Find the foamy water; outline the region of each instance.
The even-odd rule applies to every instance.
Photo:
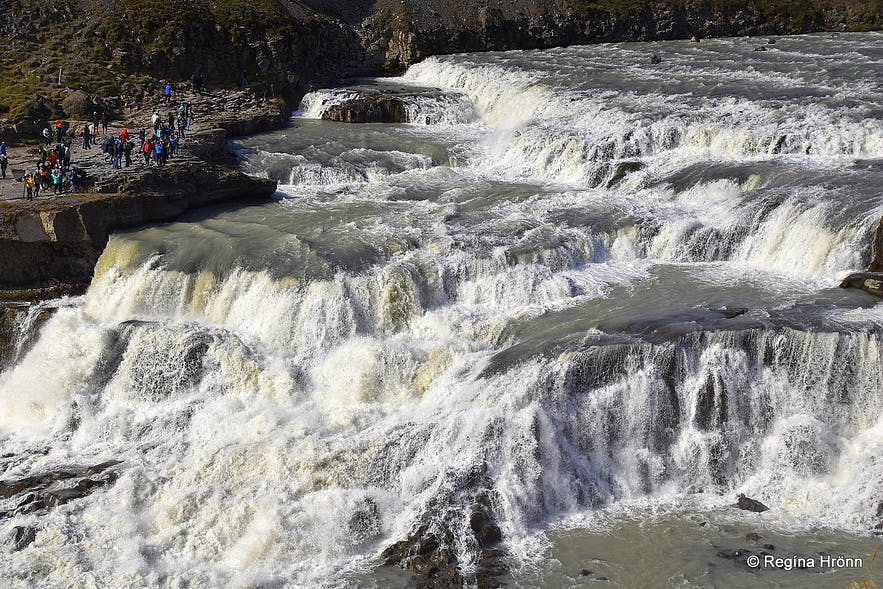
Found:
[[[632,44],[430,58],[387,85],[408,89],[409,125],[349,125],[319,121],[324,111],[360,88],[313,92],[289,128],[240,143],[244,169],[281,181],[281,199],[265,205],[201,212],[176,223],[113,236],[86,296],[59,309],[0,377],[0,478],[9,479],[77,464],[122,460],[117,483],[47,512],[2,519],[4,530],[22,524],[38,528],[35,543],[18,553],[3,544],[0,580],[12,587],[327,587],[408,586],[409,580],[379,567],[379,553],[423,523],[453,533],[454,550],[468,579],[478,554],[468,517],[477,496],[485,496],[503,533],[509,582],[518,587],[566,587],[580,580],[570,545],[596,551],[600,532],[618,528],[618,538],[642,533],[634,520],[656,513],[658,534],[680,534],[683,551],[697,551],[679,578],[658,556],[645,559],[680,586],[714,587],[724,578],[697,547],[717,531],[691,536],[681,517],[715,519],[723,538],[756,522],[729,507],[738,492],[763,499],[765,533],[789,536],[792,550],[824,545],[866,546],[882,488],[883,318],[871,296],[835,288],[840,278],[867,265],[870,239],[883,212],[878,192],[883,180],[883,35],[782,37],[771,51],[755,54],[751,40]],[[628,551],[611,544],[606,558],[615,586],[628,587]],[[783,578],[759,576],[756,586],[774,586]],[[806,532],[821,526],[823,541]],[[23,335],[38,329],[24,320]]]

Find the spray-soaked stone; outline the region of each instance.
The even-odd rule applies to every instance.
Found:
[[[770,509],[760,501],[747,497],[743,494],[740,494],[737,500],[737,507],[740,509],[760,513]]]

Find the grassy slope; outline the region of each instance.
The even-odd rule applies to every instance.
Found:
[[[276,56],[296,55],[285,63],[277,63],[276,80],[287,76],[280,68],[328,69],[329,64],[358,58],[355,51],[343,45],[328,14],[342,12],[351,27],[365,19],[392,32],[411,30],[411,14],[420,11],[420,0],[388,0],[348,2],[344,0],[52,0],[0,0],[2,43],[5,49],[0,55],[0,118],[12,119],[32,113],[35,96],[42,96],[57,105],[71,89],[82,89],[100,96],[116,96],[124,103],[140,101],[147,92],[157,92],[166,78],[185,83],[191,72],[200,71],[216,83],[235,84],[244,68],[254,84],[270,84],[258,74],[258,56],[274,53],[266,48],[277,42]],[[488,5],[515,6],[515,10],[571,12],[590,20],[604,14],[621,23],[645,20],[664,10],[685,11],[700,15],[746,13],[766,21],[787,25],[788,30],[813,30],[831,21],[831,14],[847,15],[852,30],[882,27],[881,0],[542,0],[538,2],[489,0]],[[447,12],[463,13],[458,7],[477,5],[474,0],[434,0],[428,4],[447,6]],[[305,32],[323,18],[331,33],[324,36]]]

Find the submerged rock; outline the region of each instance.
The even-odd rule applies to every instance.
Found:
[[[737,508],[758,513],[769,510],[769,508],[761,502],[757,500],[748,497],[743,494],[739,494],[737,501]]]
[[[662,59],[658,54],[653,54],[650,58],[650,63],[653,64],[657,64],[661,63]]]

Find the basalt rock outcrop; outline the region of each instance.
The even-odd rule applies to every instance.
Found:
[[[0,209],[0,291],[23,291],[63,285],[86,285],[90,282],[95,264],[107,242],[110,232],[114,230],[171,220],[194,208],[236,200],[269,198],[276,191],[276,183],[265,179],[250,177],[235,169],[221,165],[204,163],[181,163],[132,173],[124,177],[113,177],[100,183],[93,194],[76,195],[34,205],[23,203],[7,204]]]
[[[363,96],[352,98],[331,106],[323,113],[322,118],[324,120],[353,123],[404,123],[409,122],[405,105],[401,98],[395,96],[382,94],[371,96]]]
[[[249,176],[240,171],[235,157],[226,149],[228,138],[279,128],[291,115],[281,101],[260,99],[253,92],[217,91],[188,97],[201,130],[187,133],[178,153],[168,165],[112,169],[97,150],[79,156],[78,165],[87,172],[87,192],[31,202],[20,200],[0,202],[0,300],[39,300],[83,292],[91,280],[95,266],[112,231],[173,220],[191,209],[235,201],[244,202],[270,198],[276,191],[276,183],[271,180]],[[150,121],[153,108],[129,111],[126,124],[134,131]]]
[[[849,275],[843,279],[840,285],[841,288],[850,288],[861,289],[875,296],[883,298],[883,220],[882,218],[875,232],[871,248],[871,261],[866,272],[854,273]]]
[[[465,586],[473,586],[479,589],[494,589],[503,586],[501,579],[507,572],[505,560],[507,553],[501,546],[503,534],[495,519],[493,493],[488,486],[488,481],[481,467],[468,474],[464,480],[452,481],[452,486],[432,501],[420,523],[404,538],[387,547],[381,554],[383,565],[400,567],[412,573],[416,589],[458,589]],[[442,507],[444,500],[451,501],[462,508]]]
[[[0,504],[6,507],[0,511],[0,520],[26,514],[43,514],[52,509],[84,497],[97,490],[112,485],[117,479],[119,474],[116,468],[122,462],[113,460],[87,467],[76,466],[37,474],[16,479],[0,480]],[[14,550],[22,550],[35,541],[37,529],[29,526],[16,526],[10,539]]]

